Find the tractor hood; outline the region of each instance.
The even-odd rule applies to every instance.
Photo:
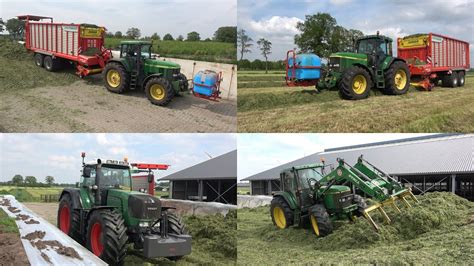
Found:
[[[153,68],[153,67],[160,68],[179,69],[181,68],[179,64],[173,62],[167,61],[158,60],[154,59],[146,59],[145,62],[145,66]]]
[[[338,52],[330,55],[330,58],[340,58],[354,60],[367,60],[367,55],[365,54],[354,53],[348,52]]]
[[[335,193],[350,192],[350,187],[342,185],[334,185],[332,186],[325,192],[330,194]],[[322,191],[326,189],[326,186],[323,186],[319,189]]]

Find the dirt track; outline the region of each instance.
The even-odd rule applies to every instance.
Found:
[[[188,94],[183,96],[174,98],[166,108],[152,105],[141,91],[130,92],[122,95],[110,93],[103,87],[101,77],[97,75],[83,80],[79,80],[70,85],[65,86],[45,87],[18,90],[3,94],[0,109],[0,132],[7,132],[236,132],[236,106],[235,102],[226,101],[214,102],[196,98]]]
[[[26,207],[36,214],[54,225],[57,223],[57,215],[58,203],[47,203],[29,202],[25,202],[27,203],[23,203]]]

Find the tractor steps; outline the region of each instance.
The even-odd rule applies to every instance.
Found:
[[[132,90],[136,89],[137,85],[138,72],[136,71],[132,71],[130,77],[130,86],[129,86],[131,90]]]

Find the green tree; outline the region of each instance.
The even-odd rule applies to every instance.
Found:
[[[232,26],[228,26],[226,27],[222,27],[218,28],[216,32],[214,34],[214,40],[219,42],[223,42],[236,44],[237,40],[237,27]]]
[[[245,30],[244,29],[240,29],[237,33],[237,40],[238,46],[240,49],[240,53],[241,55],[240,60],[242,60],[245,53],[251,53],[251,49],[249,49],[253,46],[252,42],[253,42],[252,38],[247,35]]]
[[[191,32],[187,34],[187,38],[186,41],[200,41],[201,39],[199,33],[196,32],[196,31],[192,31],[194,32]]]
[[[45,183],[49,185],[50,186],[54,184],[54,177],[52,176],[46,176],[45,181]]]
[[[116,31],[114,35],[116,39],[117,38],[122,38],[123,36],[122,32],[120,31]]]
[[[4,22],[2,18],[0,18],[0,32],[3,32],[4,30]]]
[[[25,179],[25,183],[31,185],[33,185],[37,183],[37,181],[36,177],[32,176],[26,176]]]
[[[157,33],[153,33],[153,35],[151,37],[152,40],[160,40],[161,38]]]
[[[181,35],[179,35],[176,40],[179,41],[184,41],[184,37]]]
[[[173,36],[169,33],[168,33],[164,35],[163,40],[167,40],[170,41],[174,40]]]
[[[14,39],[21,39],[24,33],[24,28],[25,22],[23,21],[21,21],[15,18],[12,18],[7,21],[5,25],[7,31],[11,34]]]
[[[318,13],[314,15],[307,15],[304,22],[298,22],[296,27],[302,33],[295,36],[295,44],[299,47],[301,51],[305,52],[314,53],[321,57],[328,58],[331,53],[330,44],[332,35],[337,24],[337,20],[327,13]]]
[[[263,38],[262,38],[257,41],[257,43],[258,45],[262,55],[264,56],[265,60],[265,73],[268,73],[268,55],[271,54],[272,43],[269,41]]]
[[[107,31],[105,35],[105,36],[110,38],[114,37],[114,34],[111,32]]]
[[[140,30],[138,28],[132,27],[127,30],[126,34],[128,38],[136,39],[140,38],[141,34]]]
[[[18,174],[17,174],[12,178],[11,182],[13,182],[11,183],[17,186],[23,184],[24,180],[23,176]]]

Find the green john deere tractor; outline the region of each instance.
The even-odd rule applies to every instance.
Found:
[[[317,236],[326,236],[333,231],[332,221],[340,219],[354,219],[358,216],[364,216],[376,230],[380,229],[368,213],[377,209],[387,223],[391,223],[390,219],[383,209],[384,206],[391,206],[400,212],[396,202],[398,200],[403,202],[406,207],[411,207],[405,196],[417,201],[410,189],[405,188],[389,175],[368,162],[361,155],[354,166],[349,165],[342,159],[337,159],[339,165],[326,174],[327,167],[324,163],[298,166],[283,170],[280,175],[281,191],[274,192],[270,210],[272,220],[275,226],[281,229],[294,225],[304,226],[309,223]],[[364,198],[352,191],[351,186],[373,199],[374,204],[369,206]]]
[[[339,52],[331,54],[329,59],[327,72],[325,76],[317,85],[318,89],[333,88],[337,88],[344,99],[355,100],[367,98],[371,89],[377,88],[387,95],[400,95],[404,94],[408,91],[410,84],[410,74],[408,66],[404,60],[393,56],[392,51],[392,39],[381,35],[370,35],[358,39],[355,44],[355,53],[345,52]]]
[[[130,168],[127,162],[111,161],[102,162],[99,158],[96,163],[84,164],[85,153],[82,153],[83,167],[81,181],[78,188],[66,188],[62,191],[59,201],[57,224],[59,229],[86,247],[97,256],[109,264],[123,264],[127,249],[127,244],[132,243],[136,254],[140,254],[146,258],[166,257],[174,260],[191,253],[191,236],[187,235],[185,226],[179,218],[168,210],[172,208],[163,207],[159,199],[144,193],[132,191]]]
[[[188,81],[185,75],[180,72],[180,65],[172,62],[159,60],[151,55],[152,42],[148,41],[131,40],[129,41],[121,41],[120,58],[111,58],[107,63],[103,72],[106,90],[116,93],[123,93],[129,90],[143,89],[150,102],[157,105],[163,106],[169,103],[173,97],[183,91],[188,91]]]

